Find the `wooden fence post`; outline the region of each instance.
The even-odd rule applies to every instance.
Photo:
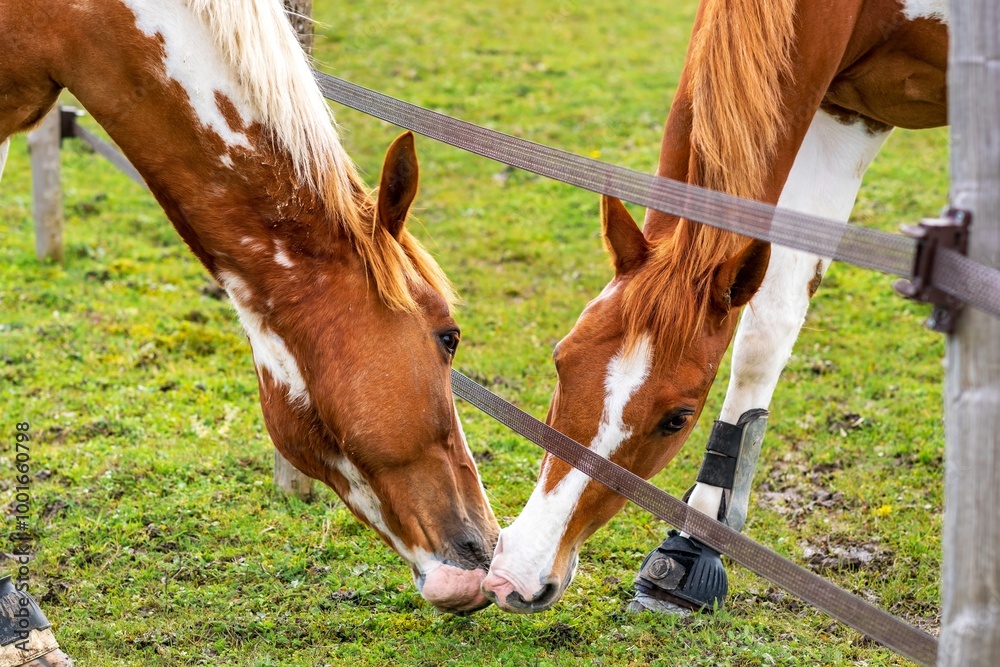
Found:
[[[276,448],[274,454],[274,463],[273,482],[276,486],[305,500],[312,498],[314,492],[312,479],[303,474],[284,458]],[[313,25],[311,20],[312,10],[312,0],[284,0],[286,11],[290,12],[289,17],[307,54],[311,55],[313,42]]]
[[[312,55],[314,39],[314,26],[312,20],[312,12],[313,0],[284,0],[284,5],[289,15],[289,19],[297,33],[301,44],[307,54]]]
[[[61,124],[60,112],[58,105],[45,118],[39,127],[28,135],[28,141],[32,173],[33,205],[36,239],[36,253],[39,260],[52,260],[58,262],[63,260],[62,232],[63,226],[63,211],[60,158]]]
[[[1000,659],[1000,320],[968,307],[961,316],[956,333],[948,340],[945,406],[945,507],[943,537],[942,600],[942,626],[939,641],[938,666],[994,667]],[[1000,69],[1000,5],[994,0],[950,0],[949,111],[951,126],[951,205],[972,212],[969,256],[992,266],[1000,266]]]

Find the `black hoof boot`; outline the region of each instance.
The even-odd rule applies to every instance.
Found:
[[[72,660],[59,649],[49,622],[33,598],[28,593],[16,591],[9,575],[0,578],[0,667],[72,667]]]
[[[719,553],[695,540],[681,536],[678,531],[672,530],[665,541],[645,558],[635,582],[636,595],[628,609],[632,611],[649,611],[684,614],[693,611],[711,611],[722,608],[728,592],[728,580]]]

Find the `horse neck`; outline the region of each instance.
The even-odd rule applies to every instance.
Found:
[[[218,277],[220,271],[235,271],[249,280],[260,267],[262,253],[269,254],[272,261],[282,265],[288,251],[307,247],[312,255],[339,255],[349,247],[337,222],[340,211],[331,211],[313,188],[300,182],[289,156],[257,118],[240,86],[207,34],[199,33],[196,25],[180,25],[176,33],[148,35],[137,29],[135,16],[122,4],[108,0],[99,12],[81,11],[76,30],[83,36],[100,21],[103,33],[121,37],[98,44],[91,40],[64,39],[59,65],[70,65],[56,79],[70,90],[118,145],[136,167],[182,237],[205,266]],[[352,192],[352,199],[364,200],[363,192]]]
[[[668,115],[661,143],[656,175],[662,177],[702,187],[706,185],[701,176],[691,140],[693,115],[688,77],[685,71]],[[647,209],[644,220],[643,233],[650,242],[658,244],[674,236],[681,218],[661,211]],[[758,200],[775,205],[780,196],[786,174],[794,160],[794,152],[776,157],[766,182],[761,185]],[[719,232],[724,238],[732,233]]]

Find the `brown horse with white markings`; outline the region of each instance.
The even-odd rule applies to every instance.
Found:
[[[739,529],[745,520],[753,470],[763,437],[769,402],[828,261],[648,210],[641,232],[619,201],[606,198],[601,206],[604,235],[616,276],[585,311],[554,353],[558,382],[547,419],[552,426],[647,479],[661,469],[681,448],[701,412],[722,357],[732,339],[742,306],[749,304],[737,331],[730,384],[690,505]],[[848,219],[865,170],[894,126],[925,128],[946,124],[947,0],[702,0],[686,64],[666,125],[657,174],[666,177],[831,218]],[[545,457],[537,486],[517,520],[501,533],[484,591],[504,610],[523,612],[543,611],[559,599],[572,579],[581,543],[622,508],[625,500],[549,455]],[[638,579],[636,607],[662,610],[720,604],[727,589],[718,556],[684,535],[672,534],[646,561]]]
[[[229,293],[252,345],[265,421],[276,447],[300,470],[329,484],[360,519],[373,527],[409,564],[423,596],[442,610],[464,612],[489,604],[479,589],[499,531],[453,406],[449,371],[460,333],[450,313],[452,293],[442,271],[403,226],[417,187],[418,170],[411,134],[402,135],[389,149],[377,199],[370,197],[343,148],[307,62],[277,0],[93,0],[55,3],[44,0],[0,0],[0,166],[11,134],[32,128],[52,107],[63,87],[72,92],[126,153],[195,255]]]

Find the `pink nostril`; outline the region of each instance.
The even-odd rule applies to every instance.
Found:
[[[498,603],[504,603],[508,597],[515,589],[513,584],[506,579],[494,573],[490,572],[483,581],[481,586],[482,592]]]

